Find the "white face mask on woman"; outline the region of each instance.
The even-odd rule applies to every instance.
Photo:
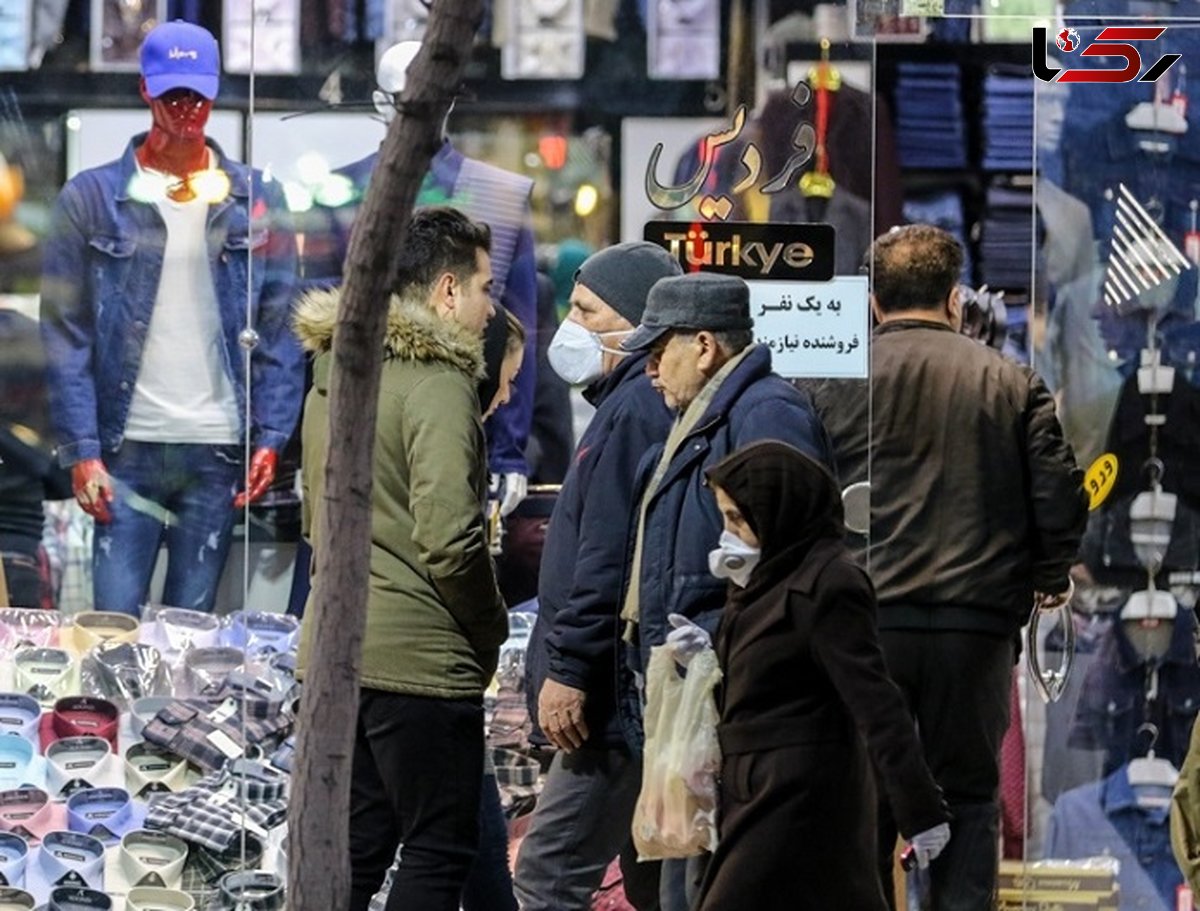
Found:
[[[604,336],[628,336],[633,330],[618,330],[602,333],[594,333],[572,319],[565,319],[560,325],[549,346],[547,354],[550,365],[563,380],[573,385],[589,385],[604,374],[603,357],[604,352],[625,356],[629,354],[619,349],[606,346],[603,341]]]
[[[709,553],[709,567],[713,576],[730,580],[743,589],[747,584],[751,574],[761,558],[760,548],[750,546],[729,531],[723,531],[719,539],[718,547]]]

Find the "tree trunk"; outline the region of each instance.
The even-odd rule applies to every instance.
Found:
[[[348,906],[350,895],[349,842],[349,797],[369,575],[373,451],[388,296],[413,205],[431,159],[441,142],[441,127],[471,53],[474,32],[481,15],[481,0],[434,0],[421,52],[409,67],[399,113],[390,126],[352,235],[334,336],[324,494],[316,511],[321,547],[317,554],[314,596],[304,623],[313,624],[312,650],[304,681],[289,820],[289,907],[294,911],[337,911]]]

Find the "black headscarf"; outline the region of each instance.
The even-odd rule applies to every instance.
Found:
[[[759,540],[762,556],[750,579],[744,595],[750,596],[776,584],[796,570],[815,545],[826,538],[841,542],[844,532],[842,500],[834,478],[824,466],[793,447],[780,441],[769,440],[752,444],[735,452],[706,471],[708,483],[725,491],[735,503]]]
[[[485,376],[476,384],[481,411],[486,410],[499,388],[501,367],[507,350],[508,324],[506,308],[498,304],[494,304],[495,314],[485,326],[483,338],[483,348]]]

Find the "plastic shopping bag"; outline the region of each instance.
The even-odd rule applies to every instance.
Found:
[[[717,842],[716,817],[716,777],[721,763],[716,731],[717,713],[712,691],[722,676],[714,650],[707,648],[692,658],[685,677],[681,676],[670,649],[663,647],[652,648],[646,680],[645,740],[642,786],[633,817],[632,835],[640,860],[687,857],[714,850]]]

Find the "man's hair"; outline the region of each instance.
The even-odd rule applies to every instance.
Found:
[[[724,357],[732,357],[737,355],[754,343],[753,331],[749,329],[725,330],[705,330],[688,328],[673,330],[671,334],[692,339],[702,331],[709,331],[712,335]]]
[[[945,230],[930,225],[916,224],[893,229],[876,240],[868,253],[866,262],[872,273],[872,289],[881,311],[888,313],[935,308],[947,299],[959,280],[963,264],[963,251],[957,240]]]
[[[523,350],[526,342],[526,332],[520,321],[510,309],[504,309],[507,330],[506,334],[505,351],[506,355],[514,354]]]
[[[753,330],[747,329],[717,331],[713,333],[719,347],[723,350],[725,354],[732,357],[740,353],[754,342]]]
[[[464,283],[476,273],[477,251],[490,252],[491,234],[487,225],[475,222],[459,211],[448,207],[440,206],[418,209],[410,221],[393,288],[394,293],[402,293],[413,288],[428,288],[443,274],[448,272]]]

